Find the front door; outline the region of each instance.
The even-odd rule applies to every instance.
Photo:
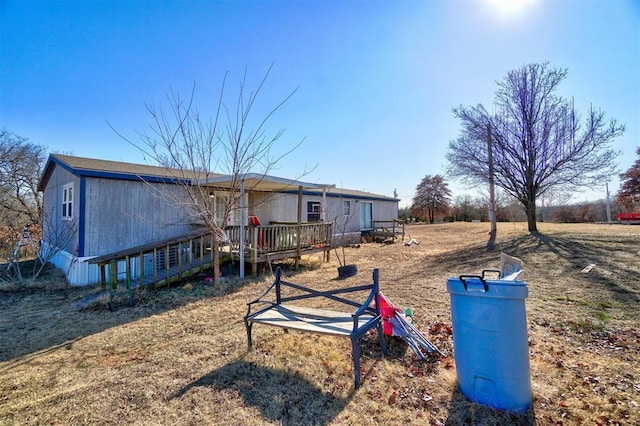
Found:
[[[373,228],[373,202],[360,202],[360,227],[361,231],[372,230]]]
[[[224,192],[216,192],[215,195],[212,192],[212,201],[213,205],[212,207],[215,219],[217,225],[221,227],[226,226],[236,226],[240,223],[234,211],[233,205],[227,213],[226,224],[225,223],[225,213],[229,206],[227,205],[229,202],[229,194]]]

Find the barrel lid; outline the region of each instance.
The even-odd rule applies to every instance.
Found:
[[[457,277],[452,277],[447,280],[447,288],[449,293],[467,296],[478,297],[507,298],[516,298],[523,299],[528,296],[528,287],[524,281],[499,279],[493,280],[483,280],[479,277],[469,276],[464,276]]]

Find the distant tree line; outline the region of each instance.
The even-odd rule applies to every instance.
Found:
[[[409,222],[422,222],[427,223],[465,221],[489,221],[489,201],[487,196],[472,196],[468,194],[460,195],[452,198],[452,194],[445,179],[439,175],[426,175],[416,187],[416,191],[410,206],[399,210],[399,219]],[[569,203],[570,195],[565,193],[551,194],[547,199],[542,199],[538,208],[538,221],[543,222],[574,223],[585,222],[604,222],[608,221],[606,200],[599,200],[594,202],[574,203]],[[527,222],[527,214],[522,204],[514,198],[500,191],[496,201],[496,221],[501,222]],[[640,197],[640,187],[634,188],[624,180],[625,176],[640,177],[636,170],[640,171],[640,161],[636,161],[635,165],[628,171],[620,175],[623,180],[623,186],[616,199],[610,199],[611,220],[615,221],[616,214],[626,210],[629,206],[622,205],[618,199],[636,199]]]
[[[436,216],[434,222],[430,222],[429,217],[419,210],[415,210],[410,207],[399,208],[399,219],[409,223],[413,222],[422,223],[436,223],[462,221],[469,222],[478,220],[484,222],[488,222],[488,202],[485,196],[473,196],[466,194],[455,197],[445,211]],[[539,222],[570,223],[607,222],[606,200],[598,200],[591,202],[539,206]],[[527,222],[526,214],[521,204],[514,200],[499,199],[496,206],[496,221],[501,222]],[[612,198],[610,207],[612,221],[616,222],[616,215],[624,209]]]

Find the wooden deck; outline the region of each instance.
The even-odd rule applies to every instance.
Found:
[[[100,269],[100,281],[103,289],[113,291],[124,290],[131,291],[140,287],[148,286],[153,288],[177,282],[211,268],[213,263],[213,235],[206,229],[201,229],[178,237],[140,246],[93,258],[88,263],[97,264]],[[331,246],[332,223],[315,223],[313,224],[289,225],[245,226],[245,246],[244,260],[252,265],[252,274],[256,277],[259,264],[287,258],[299,259],[303,255],[324,252],[323,258],[328,258]],[[240,227],[230,227],[226,229],[229,241],[220,243],[221,261],[226,257],[238,262],[240,255]]]
[[[399,220],[390,220],[386,221],[373,221],[373,229],[369,231],[363,231],[362,234],[364,239],[370,242],[384,242],[393,243],[396,239],[401,238],[401,241],[404,241],[405,233],[405,225],[403,221]]]
[[[251,226],[245,227],[245,260],[252,264],[252,275],[256,276],[258,264],[266,264],[275,260],[290,258],[296,259],[296,263],[302,255],[324,252],[324,259],[328,260],[331,247],[333,227],[331,223],[306,223],[301,225],[293,224],[278,224],[263,226]],[[230,243],[229,250],[234,260],[239,258],[240,244],[240,226],[226,228]]]
[[[103,289],[109,282],[111,288],[115,290],[119,287],[130,289],[142,286],[153,286],[166,285],[203,271],[212,266],[212,234],[207,230],[200,230],[175,238],[139,246],[90,259],[88,263],[97,264],[100,269],[100,279]]]

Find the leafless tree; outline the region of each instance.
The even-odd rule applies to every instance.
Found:
[[[214,282],[217,286],[220,278],[219,257],[219,243],[226,238],[224,230],[231,211],[238,208],[242,175],[250,172],[265,175],[276,166],[281,159],[300,146],[302,140],[282,154],[272,155],[272,149],[285,131],[281,129],[270,135],[267,134],[267,121],[294,95],[296,88],[259,119],[253,117],[257,100],[262,91],[272,69],[272,64],[254,90],[248,90],[246,69],[241,80],[237,96],[229,98],[226,93],[228,73],[223,78],[213,117],[202,118],[195,104],[195,83],[186,101],[174,90],[167,96],[166,105],[146,105],[152,120],[150,130],[139,134],[139,141],[123,138],[142,151],[150,161],[164,167],[172,178],[172,186],[178,185],[184,190],[157,189],[171,204],[183,206],[185,211],[205,224],[211,231],[214,237]],[[210,186],[205,182],[219,174],[228,175],[228,196],[222,211],[215,211],[219,206],[210,201]]]
[[[54,210],[43,213],[42,224],[42,228],[30,226],[24,228],[22,233],[24,248],[28,250],[28,256],[32,258],[32,263],[31,270],[24,268],[19,259],[11,259],[15,261],[7,270],[9,279],[24,284],[27,279],[33,282],[39,277],[45,267],[60,251],[64,250],[77,235],[77,219],[62,221],[56,224]],[[40,234],[46,235],[47,242],[36,241]],[[27,244],[27,240],[25,232],[29,233],[30,244]],[[14,247],[16,247],[18,241],[14,241]]]
[[[588,186],[601,186],[606,179],[616,172],[616,158],[621,154],[610,146],[613,140],[624,133],[625,126],[617,124],[614,119],[607,120],[603,111],[591,107],[583,120],[575,109],[573,102],[555,94],[559,85],[567,77],[567,70],[551,68],[548,63],[540,64],[529,64],[512,71],[499,83],[494,102],[495,113],[489,113],[482,104],[470,107],[459,106],[453,110],[455,116],[460,119],[462,128],[458,138],[450,142],[447,157],[450,164],[449,175],[460,178],[467,184],[487,184],[489,178],[487,141],[488,129],[491,133],[496,185],[521,203],[526,211],[529,232],[537,232],[536,204],[539,198],[552,189],[565,190]]]
[[[26,224],[39,224],[42,216],[42,202],[41,197],[37,190],[37,184],[42,172],[46,157],[46,151],[45,147],[32,143],[26,138],[16,135],[5,129],[0,129],[0,218],[0,225],[9,226],[15,233],[19,233]]]
[[[440,175],[431,176],[427,174],[416,187],[416,192],[413,198],[411,208],[415,216],[420,215],[424,216],[425,211],[427,214],[429,223],[434,223],[435,219],[437,215],[445,215],[448,211],[451,200],[451,192],[448,187],[448,185]]]

